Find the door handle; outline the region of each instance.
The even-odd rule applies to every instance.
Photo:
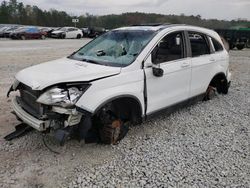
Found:
[[[181,67],[184,68],[189,66],[190,64],[187,62],[183,62],[185,63],[182,63]]]

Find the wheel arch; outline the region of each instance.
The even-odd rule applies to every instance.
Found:
[[[220,93],[227,94],[228,90],[228,84],[227,77],[224,72],[219,72],[215,74],[209,83],[208,87],[211,86],[216,88],[219,94]]]
[[[108,99],[103,102],[94,110],[93,115],[97,114],[104,106],[110,103],[114,103],[112,102],[123,104],[127,105],[128,109],[129,108],[133,107],[132,110],[133,115],[136,115],[141,121],[143,114],[143,109],[142,105],[140,101],[136,96],[128,94],[122,94],[124,95],[119,95]],[[136,106],[131,106],[134,105]]]

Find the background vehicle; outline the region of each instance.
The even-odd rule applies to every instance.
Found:
[[[0,37],[4,37],[4,32],[10,28],[8,27],[1,27],[0,30]]]
[[[39,31],[44,34],[44,36],[48,37],[48,33],[53,31],[53,29],[48,27],[41,27],[43,28],[39,28]]]
[[[95,38],[105,33],[106,32],[105,28],[97,27],[90,27],[89,26],[88,31],[87,37],[91,38]]]
[[[52,32],[55,31],[62,29],[60,28],[62,27],[58,27],[56,28],[51,28],[51,30],[47,31],[47,37],[52,38]]]
[[[9,38],[11,33],[15,31],[17,29],[21,27],[19,26],[12,26],[10,27],[3,32],[3,34],[5,38]]]
[[[74,27],[63,27],[57,30],[53,31],[52,30],[51,37],[54,38],[78,38],[76,39],[82,38],[83,35],[82,30],[79,29]]]
[[[153,26],[135,26],[116,29],[102,35],[67,57],[27,68],[19,72],[14,83],[9,90],[8,95],[13,91],[18,90],[20,94],[15,97],[12,102],[13,108],[17,116],[25,123],[39,131],[44,132],[54,131],[57,139],[62,143],[70,137],[75,136],[79,139],[87,139],[94,135],[98,141],[108,144],[115,144],[127,134],[129,125],[138,124],[149,117],[164,110],[170,112],[177,108],[190,104],[198,100],[210,100],[216,91],[220,94],[227,94],[230,85],[231,75],[229,71],[229,56],[217,32],[203,28],[183,25],[155,25]]]
[[[90,32],[89,28],[81,28],[83,35],[83,37],[89,37],[87,36],[91,33]]]
[[[23,39],[21,40],[30,39],[44,39],[46,38],[44,33],[39,31],[40,30],[36,27],[21,27],[10,34],[10,38],[15,39]]]
[[[216,33],[217,31],[222,37],[226,39],[229,44],[230,49],[232,49],[236,47],[239,50],[241,50],[246,47],[250,46],[249,41],[250,43],[250,28],[240,28],[238,29],[216,29]]]

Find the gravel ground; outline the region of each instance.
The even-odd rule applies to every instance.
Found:
[[[52,153],[43,145],[43,136],[37,132],[33,132],[23,137],[10,142],[4,141],[2,137],[12,130],[17,121],[10,113],[10,104],[5,97],[5,93],[12,81],[12,77],[16,71],[35,63],[39,63],[66,55],[83,45],[87,41],[79,40],[46,40],[44,41],[0,41],[0,153],[0,187],[250,187],[250,75],[250,50],[236,51],[230,51],[231,60],[230,65],[233,75],[233,81],[228,95],[222,96],[216,96],[213,100],[196,104],[178,111],[169,116],[162,115],[148,121],[139,126],[132,127],[125,139],[115,146],[108,146],[93,144],[86,145],[75,141],[69,141],[62,147],[58,146],[48,135],[44,138],[47,144],[55,150],[60,152],[60,156]]]

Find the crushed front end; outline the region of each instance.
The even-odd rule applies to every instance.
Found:
[[[86,83],[58,84],[60,85],[53,86],[41,91],[37,90],[34,90],[30,87],[22,83],[16,81],[11,87],[8,95],[13,91],[18,91],[18,93],[12,100],[12,106],[14,113],[20,121],[41,132],[47,133],[54,132],[56,137],[61,143],[65,141],[67,135],[68,137],[74,128],[75,129],[80,123],[84,114],[76,109],[75,104],[82,95],[87,89],[91,85]]]

